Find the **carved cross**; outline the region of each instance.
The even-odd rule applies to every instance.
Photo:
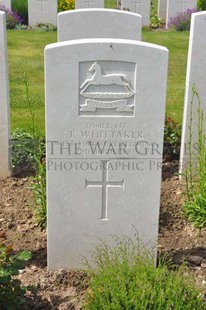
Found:
[[[85,0],[84,3],[88,5],[87,6],[88,8],[92,8],[95,3],[95,1],[93,0]]]
[[[189,0],[180,0],[182,1],[178,1],[177,4],[179,4],[181,8],[181,13],[185,11],[184,6],[185,8],[185,4],[187,4]]]
[[[89,180],[85,179],[85,187],[87,188],[91,187],[92,188],[101,187],[102,191],[101,196],[102,196],[102,200],[101,217],[100,219],[105,220],[109,219],[108,218],[108,188],[111,187],[119,187],[123,188],[124,184],[124,180],[120,181],[109,181],[108,178],[108,161],[102,161],[103,165],[102,174],[102,180],[98,181],[87,181]]]
[[[41,12],[44,13],[45,13],[45,3],[48,3],[48,0],[37,0],[40,4],[41,2]]]
[[[135,12],[138,13],[139,9],[139,5],[142,5],[142,0],[134,0],[130,2],[132,3],[130,4],[133,4],[135,9]]]

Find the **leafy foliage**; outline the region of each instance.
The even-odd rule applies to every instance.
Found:
[[[181,125],[174,121],[171,117],[167,117],[165,121],[164,136],[164,157],[166,157],[168,159],[178,159],[179,157],[180,152],[181,134]]]
[[[36,156],[45,152],[45,144],[41,141],[37,139],[34,139],[32,135],[22,130],[17,128],[12,134],[12,162],[13,168],[19,166],[23,167],[28,166],[33,167],[34,170],[36,167]]]
[[[5,310],[21,309],[22,305],[25,301],[24,296],[27,290],[31,290],[31,287],[24,287],[21,285],[21,281],[15,278],[19,273],[19,269],[24,269],[24,261],[28,260],[32,258],[32,254],[28,251],[24,251],[14,255],[13,249],[11,245],[5,245],[4,241],[1,241],[0,244],[0,309]]]
[[[20,15],[23,20],[23,24],[28,24],[28,1],[26,0],[12,0],[12,9]]]
[[[37,165],[36,174],[34,178],[33,183],[31,187],[32,191],[33,191],[36,205],[35,208],[35,214],[37,223],[39,227],[43,229],[46,228],[47,224],[47,214],[46,193],[46,167],[43,158],[43,156],[39,157],[41,158],[36,157],[36,161]]]
[[[23,21],[23,19],[19,16],[17,12],[13,11],[10,10],[5,7],[6,6],[0,5],[0,10],[5,12],[6,14],[6,25],[7,29],[14,29],[16,25],[21,24]]]
[[[188,219],[192,221],[195,227],[201,229],[206,227],[206,136],[203,131],[203,125],[205,121],[203,111],[201,108],[200,98],[194,86],[193,88],[193,95],[191,103],[190,117],[189,134],[188,149],[189,147],[189,163],[183,175],[185,177],[186,185],[186,193],[187,199],[183,206],[184,211]],[[197,145],[198,153],[197,157],[196,162],[194,162],[193,155],[193,150],[192,139],[193,133],[192,129],[193,119],[193,104],[195,97],[198,102],[198,111],[197,109],[198,117],[198,121],[197,125],[198,133],[198,140]],[[196,167],[196,174],[194,174],[194,170],[193,163]]]
[[[83,308],[85,310],[109,310],[113,309],[118,310],[137,310],[148,309],[146,310],[163,309],[167,310],[174,309],[182,309],[186,310],[197,309],[201,310],[206,309],[206,306],[201,298],[199,292],[195,287],[193,278],[186,277],[187,268],[183,265],[178,269],[174,267],[169,271],[166,264],[163,260],[156,269],[154,266],[154,258],[139,242],[135,243],[129,238],[122,240],[117,238],[115,247],[111,247],[103,243],[97,246],[92,254],[95,269],[89,268],[90,282],[86,297],[86,302]]]
[[[50,23],[39,23],[34,26],[32,26],[31,30],[39,31],[40,32],[53,32],[57,30],[57,27]]]
[[[177,16],[173,17],[171,17],[169,22],[168,24],[168,28],[171,28],[176,30],[177,31],[183,31],[190,30],[191,17],[192,13],[195,13],[196,11],[196,9],[187,9],[187,11],[183,13],[179,13]]]
[[[202,11],[206,10],[206,0],[198,0],[197,2],[197,6],[198,10]]]
[[[59,12],[69,10],[75,9],[75,0],[59,0],[58,3],[58,10]]]
[[[155,15],[151,16],[150,21],[150,26],[152,29],[156,29],[160,27],[161,24],[161,20],[162,21],[160,17],[157,16],[157,14],[153,14]]]
[[[46,228],[46,168],[44,160],[45,156],[45,142],[33,138],[33,136],[27,133],[20,129],[16,129],[12,135],[12,160],[13,168],[17,169],[18,167],[23,168],[27,167],[28,170],[34,170],[35,174],[31,188],[33,190],[36,206],[35,208],[36,220],[38,224],[41,228]]]

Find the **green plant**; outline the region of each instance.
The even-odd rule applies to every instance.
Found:
[[[58,10],[59,12],[69,10],[75,9],[75,0],[58,0]]]
[[[157,14],[156,14],[152,16],[151,15],[150,22],[150,27],[154,29],[156,29],[160,27],[161,23],[161,18],[157,16]]]
[[[16,12],[22,17],[23,21],[24,24],[28,24],[28,1],[26,0],[12,0],[11,5],[12,3],[12,9]]]
[[[26,94],[29,110],[31,117],[33,137],[34,141],[38,141],[40,143],[37,143],[37,147],[33,149],[32,158],[35,168],[35,175],[33,183],[31,187],[32,191],[33,190],[36,207],[35,214],[37,223],[42,229],[47,227],[46,226],[47,220],[46,197],[46,168],[44,160],[45,156],[45,144],[35,139],[36,135],[35,113],[34,110],[34,102],[30,96],[29,93],[29,84],[28,79],[26,73],[24,76],[24,81],[26,89]]]
[[[24,262],[32,258],[32,254],[28,251],[24,251],[16,254],[14,254],[13,249],[11,245],[5,245],[3,240],[0,244],[0,309],[5,310],[22,309],[22,306],[25,302],[25,294],[27,290],[32,290],[32,287],[23,287],[20,280],[14,277],[19,274],[19,269],[24,269]]]
[[[41,32],[53,32],[57,30],[57,27],[50,23],[43,23],[45,24],[40,23],[38,24],[37,24],[30,29]]]
[[[5,12],[6,14],[6,25],[7,29],[14,29],[16,26],[17,25],[22,23],[23,19],[19,16],[17,12],[13,11],[10,10],[5,7],[6,6],[0,5],[0,10]]]
[[[187,11],[183,13],[179,13],[177,16],[173,17],[171,17],[167,26],[172,29],[174,28],[177,31],[189,31],[190,29],[191,17],[192,13],[194,13],[196,12],[196,8],[192,9],[187,9]]]
[[[35,215],[38,226],[42,228],[46,228],[46,169],[44,161],[45,155],[45,144],[42,140],[34,139],[30,134],[25,132],[20,129],[16,129],[12,135],[12,160],[13,168],[17,169],[26,167],[27,169],[32,170],[35,174],[31,188],[34,194],[35,204]]]
[[[203,125],[205,121],[204,116],[203,110],[201,108],[201,104],[199,96],[194,86],[193,88],[193,93],[191,103],[190,115],[189,134],[188,148],[189,150],[189,161],[187,166],[183,175],[185,177],[186,187],[186,201],[183,206],[185,214],[189,220],[193,222],[194,226],[201,229],[206,227],[206,136],[203,131]],[[192,141],[193,133],[193,105],[195,98],[198,103],[198,111],[197,109],[198,117],[197,127],[198,133],[198,138],[197,145],[198,153],[195,164],[196,168],[196,174],[193,173],[195,169],[193,166],[194,161],[193,154],[193,145]]]
[[[44,160],[44,158],[45,154],[41,154],[43,155],[39,157],[36,156],[36,174],[33,181],[31,188],[34,194],[35,204],[36,202],[35,209],[35,215],[38,226],[42,229],[46,228],[47,224],[47,214],[46,193],[46,166]]]
[[[168,158],[174,159],[178,159],[179,157],[180,152],[181,134],[181,125],[174,121],[171,117],[167,117],[165,121],[164,136],[164,156]]]
[[[35,139],[34,139],[32,135],[22,130],[17,128],[12,134],[12,164],[13,168],[18,167],[16,166],[24,167],[28,166],[28,165],[34,168],[35,164],[35,159],[34,157],[36,153],[39,148],[39,141]]]
[[[97,245],[93,253],[92,253],[94,268],[89,268],[90,281],[89,288],[87,291],[85,304],[83,310],[109,310],[113,309],[118,310],[140,310],[145,309],[149,310],[160,309],[168,310],[173,309],[182,309],[187,310],[196,309],[201,310],[206,309],[206,306],[200,296],[200,292],[194,288],[194,278],[185,275],[188,271],[185,265],[178,268],[173,267],[169,271],[164,261],[161,261],[156,269],[154,263],[154,258],[147,249],[142,246],[139,240],[133,242],[129,237],[122,240],[117,238],[114,246],[112,247],[104,243]]]
[[[20,30],[18,31],[23,30],[27,30],[28,28],[28,26],[24,24],[19,24],[15,25],[15,30]]]
[[[197,6],[198,10],[202,11],[206,10],[206,0],[198,0],[197,2]]]

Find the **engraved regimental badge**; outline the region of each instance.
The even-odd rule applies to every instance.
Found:
[[[134,97],[135,93],[134,88],[135,63],[103,61],[95,61],[93,62],[84,62],[80,63],[79,104],[79,115],[84,116],[134,116]]]

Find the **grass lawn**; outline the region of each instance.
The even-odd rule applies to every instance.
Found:
[[[44,54],[44,48],[46,44],[56,42],[57,32],[46,32],[24,31],[13,31],[11,30],[7,32],[8,36],[8,47],[9,69],[10,91],[11,119],[11,124],[12,130],[16,128],[21,128],[27,131],[31,131],[31,121],[26,93],[26,89],[24,81],[24,74],[26,74],[29,82],[29,94],[35,107],[35,115],[37,127],[37,135],[44,136]]]
[[[9,72],[10,84],[11,114],[11,122],[12,130],[16,128],[22,128],[27,131],[31,131],[31,122],[27,99],[26,98],[26,89],[24,83],[24,75],[26,72],[29,82],[29,94],[35,107],[35,113],[37,128],[37,135],[44,136],[44,71],[43,56],[45,44],[56,42],[56,32],[15,31],[9,30],[8,35]],[[155,32],[143,31],[142,40],[153,43],[165,46],[169,49],[170,53],[169,62],[169,72],[167,98],[167,115],[173,117],[176,121],[181,122],[182,118],[184,95],[185,79],[187,56],[188,40],[189,36],[188,32]]]
[[[25,73],[28,78],[29,84],[29,95],[35,110],[35,117],[37,128],[37,136],[44,136],[44,48],[47,44],[52,43],[57,41],[57,36],[56,32],[15,31],[9,30],[8,35],[9,72],[11,109],[11,126],[13,131],[16,128],[22,128],[23,130],[31,132],[31,120],[24,79]],[[184,95],[187,53],[189,33],[185,32],[158,32],[143,31],[142,36],[142,40],[148,42],[165,46],[168,48],[170,53],[167,98],[167,115],[173,117],[176,121],[181,122],[182,118]],[[117,4],[117,0],[106,0],[106,7],[111,8],[115,8]],[[151,15],[157,13],[157,6],[158,0],[153,0],[152,3]]]
[[[168,73],[167,96],[167,107],[166,109],[167,115],[172,117],[178,122],[182,122],[183,107],[184,101],[185,80],[186,76],[187,55],[188,47],[189,36],[189,32],[160,32],[143,32],[142,37],[142,41],[148,42],[161,45],[167,47],[169,51],[169,64]]]

